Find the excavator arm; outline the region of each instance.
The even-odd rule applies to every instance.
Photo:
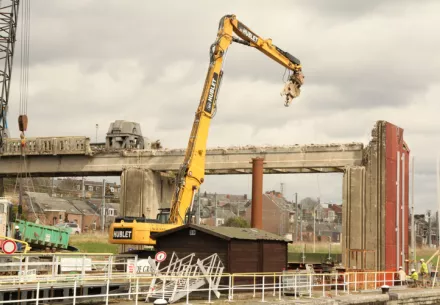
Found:
[[[301,86],[303,82],[302,68],[298,59],[274,45],[270,39],[265,40],[258,36],[237,20],[234,15],[226,15],[220,21],[217,37],[210,49],[210,62],[198,108],[196,113],[185,156],[176,178],[175,186],[169,214],[161,212],[155,220],[138,217],[127,217],[117,218],[115,223],[111,225],[109,232],[111,243],[118,244],[155,245],[155,240],[151,237],[151,233],[160,232],[171,229],[184,224],[187,216],[191,213],[195,194],[204,180],[206,152],[208,134],[211,121],[216,112],[217,98],[223,75],[223,61],[229,46],[234,42],[249,46],[257,49],[261,52],[286,68],[289,72],[288,80],[281,94],[286,96],[285,106],[289,106],[293,98],[299,96]],[[234,33],[239,37],[234,37]]]
[[[270,39],[264,40],[236,19],[235,15],[226,15],[220,20],[217,38],[210,48],[210,63],[199,105],[197,109],[184,160],[177,176],[171,207],[169,223],[181,225],[185,223],[185,217],[192,208],[192,204],[196,191],[204,181],[206,150],[210,122],[215,113],[217,98],[223,75],[222,65],[228,48],[232,42],[243,44],[257,49],[289,70],[291,74],[282,92],[286,97],[285,105],[288,106],[293,98],[299,96],[301,86],[303,82],[302,68],[298,59],[274,45]],[[238,37],[233,37],[234,32]]]

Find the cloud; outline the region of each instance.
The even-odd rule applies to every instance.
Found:
[[[239,44],[231,44],[224,65],[224,77],[218,100],[218,111],[211,123],[208,146],[321,143],[361,141],[367,145],[375,120],[387,120],[405,129],[405,138],[416,158],[416,200],[419,211],[435,207],[435,164],[439,143],[438,97],[440,92],[439,59],[440,37],[435,31],[440,25],[438,0],[418,2],[401,0],[355,2],[350,0],[278,1],[276,6],[268,0],[257,4],[253,1],[223,1],[220,7],[213,7],[211,3],[199,0],[180,2],[167,0],[156,2],[137,0],[126,2],[119,0],[85,0],[72,2],[51,0],[33,0],[31,7],[30,84],[28,115],[30,120],[28,136],[84,135],[95,139],[95,124],[99,124],[98,137],[103,142],[109,124],[117,118],[140,122],[144,136],[161,141],[165,147],[186,147],[209,64],[209,48],[215,39],[220,18],[231,13],[263,38],[271,38],[274,44],[302,60],[306,79],[301,96],[287,109],[280,95],[285,69],[256,50]],[[274,175],[267,177],[267,187],[274,188],[283,180],[288,191],[314,197],[318,196],[316,175]],[[247,176],[220,177],[208,176],[203,187],[218,192],[249,192]],[[9,119],[12,136],[18,136],[16,121],[18,109],[20,60],[17,47],[12,80]],[[323,200],[341,201],[341,177],[323,175],[319,177]]]

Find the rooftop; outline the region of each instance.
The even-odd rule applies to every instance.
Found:
[[[36,213],[40,213],[46,211],[64,211],[70,214],[83,214],[79,210],[74,207],[70,202],[64,199],[56,197],[52,197],[46,193],[28,192],[24,192],[30,199],[28,202],[29,205],[31,205],[31,210],[33,209]]]
[[[194,229],[208,234],[213,235],[226,240],[236,239],[243,240],[267,240],[291,242],[281,236],[274,234],[261,230],[253,228],[247,228],[227,227],[221,226],[217,227],[204,225],[187,224],[187,225],[182,226],[156,234],[154,238],[165,236],[188,228]]]

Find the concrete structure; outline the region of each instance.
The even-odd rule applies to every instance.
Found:
[[[403,138],[403,129],[384,121],[378,121],[373,129],[371,142],[365,149],[361,143],[318,145],[301,145],[277,147],[247,147],[210,149],[206,151],[206,174],[250,174],[252,169],[251,159],[262,156],[265,160],[264,173],[320,173],[337,172],[344,173],[343,186],[343,249],[349,251],[343,255],[348,267],[354,266],[353,256],[347,254],[351,251],[357,251],[368,256],[364,263],[360,264],[356,263],[356,267],[364,269],[395,270],[408,258],[408,184],[409,180],[408,170],[409,150]],[[154,217],[157,207],[163,202],[170,202],[172,186],[172,178],[165,178],[161,173],[176,173],[184,157],[185,150],[124,150],[116,151],[93,148],[86,137],[58,138],[29,139],[25,169],[33,176],[108,175],[122,175],[122,206],[122,215]],[[0,177],[16,177],[23,167],[20,157],[19,139],[9,139],[6,144],[6,148],[0,159]],[[372,251],[365,254],[366,249]]]
[[[403,138],[403,129],[384,121],[378,121],[372,133],[372,138],[364,153],[364,159],[363,166],[351,166],[346,168],[343,183],[343,238],[342,249],[348,250],[343,255],[346,265],[350,267],[356,266],[357,269],[372,269],[396,271],[399,266],[405,266],[405,258],[408,258],[408,218],[409,150]],[[359,259],[356,263],[354,252],[358,252]],[[362,262],[366,254],[366,265]],[[346,255],[349,251],[352,251],[353,255]]]
[[[34,177],[53,176],[63,177],[70,176],[95,176],[112,175],[119,176],[125,168],[140,168],[157,172],[168,172],[177,173],[185,154],[185,149],[133,150],[124,150],[114,151],[102,149],[93,149],[87,139],[78,137],[75,141],[65,138],[45,138],[29,139],[28,143],[35,143],[27,149],[26,166],[28,173]],[[317,173],[338,172],[343,173],[346,166],[361,166],[364,148],[362,143],[341,144],[305,145],[258,147],[254,146],[207,149],[206,156],[206,174],[250,174],[252,170],[251,158],[265,157],[264,173]],[[0,156],[0,177],[17,177],[17,173],[21,171],[24,162],[20,159],[20,150],[15,149],[19,143],[19,139],[8,139],[5,153]],[[68,145],[64,145],[65,149],[56,149],[62,142],[73,142],[75,149],[67,150]],[[53,149],[42,149],[48,147]]]
[[[148,218],[155,218],[159,208],[162,206],[169,207],[172,197],[172,192],[174,185],[173,179],[162,175],[158,172],[153,172],[150,170],[131,168],[124,171],[121,176],[121,201],[121,215],[128,216],[139,216],[144,215]]]
[[[111,123],[106,137],[106,147],[112,149],[143,149],[149,146],[144,143],[148,143],[148,139],[142,136],[141,128],[139,123],[131,122],[120,120],[116,120],[115,122]]]

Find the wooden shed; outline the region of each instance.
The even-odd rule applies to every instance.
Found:
[[[181,258],[192,253],[198,258],[203,259],[217,252],[225,267],[224,273],[245,273],[268,272],[280,272],[287,267],[288,259],[288,246],[289,241],[280,236],[261,230],[250,228],[216,227],[201,225],[188,224],[153,235],[157,242],[156,246],[159,251],[164,251],[168,254],[167,261],[173,251]]]

